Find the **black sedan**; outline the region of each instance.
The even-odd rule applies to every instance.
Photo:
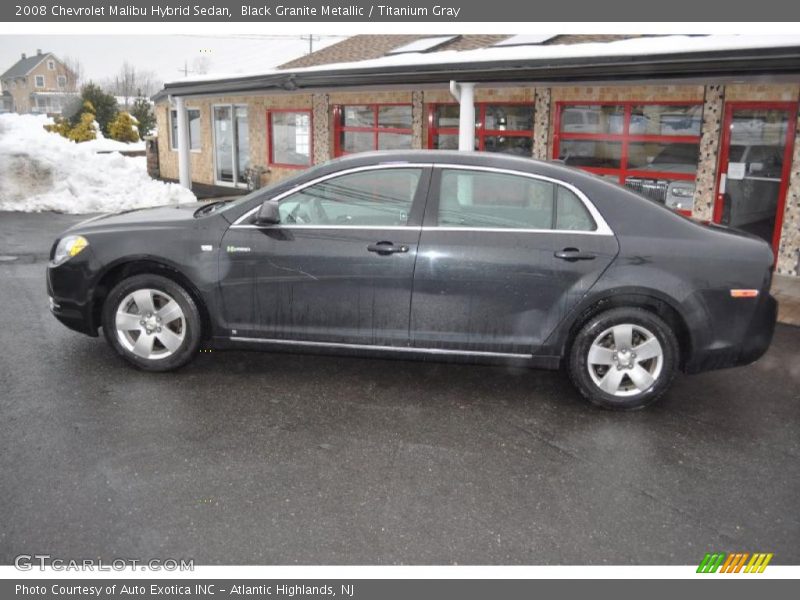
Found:
[[[696,223],[626,189],[565,166],[494,154],[411,151],[363,154],[335,160],[232,202],[161,207],[99,217],[72,227],[54,243],[46,276],[51,310],[66,326],[95,337],[101,327],[109,344],[130,363],[144,370],[165,371],[183,366],[202,347],[330,352],[427,359],[512,363],[545,368],[565,367],[578,390],[592,402],[608,408],[629,409],[645,406],[664,394],[677,371],[688,373],[746,364],[758,359],[769,347],[776,318],[776,302],[769,294],[773,262],[772,249],[761,240],[735,230]]]

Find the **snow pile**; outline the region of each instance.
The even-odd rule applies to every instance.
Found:
[[[130,143],[122,142],[104,137],[101,131],[97,131],[97,135],[96,139],[81,143],[81,146],[88,148],[95,152],[110,152],[141,151],[145,151],[145,141]]]
[[[105,212],[117,212],[134,208],[196,201],[194,194],[180,186],[152,180],[146,173],[146,159],[125,157],[116,152],[99,155],[89,142],[78,144],[42,128],[50,121],[45,116],[33,115],[1,114],[0,119],[0,210],[34,212],[49,210],[75,214]]]

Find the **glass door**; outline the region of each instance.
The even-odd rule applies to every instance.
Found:
[[[714,217],[715,222],[741,229],[758,236],[771,244],[776,254],[780,238],[785,200],[791,164],[792,150],[797,114],[797,105],[790,103],[730,103],[726,107]]]
[[[246,106],[227,105],[218,105],[213,108],[214,153],[215,175],[215,182],[220,185],[242,186],[246,184],[246,174],[250,165],[248,120]]]

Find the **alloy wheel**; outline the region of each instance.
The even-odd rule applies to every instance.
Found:
[[[607,328],[595,338],[588,351],[587,366],[591,379],[603,391],[613,396],[624,397],[640,394],[652,388],[662,371],[664,360],[664,352],[661,344],[653,333],[640,325],[625,323]]]
[[[166,358],[173,355],[182,345],[186,335],[186,319],[180,306],[169,294],[157,289],[145,288],[136,290],[125,296],[118,306],[115,318],[115,325],[118,340],[124,348],[141,358],[155,360]]]

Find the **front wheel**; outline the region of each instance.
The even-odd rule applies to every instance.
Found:
[[[640,308],[616,308],[597,315],[588,321],[575,336],[569,356],[568,368],[571,380],[585,398],[595,404],[607,409],[628,410],[639,409],[652,403],[664,394],[672,383],[678,365],[679,351],[675,334],[667,323],[657,315]]]
[[[104,334],[109,344],[126,360],[139,368],[150,371],[169,371],[184,365],[195,355],[201,340],[201,319],[195,302],[185,289],[170,279],[158,275],[144,274],[127,278],[116,285],[110,292],[104,303],[102,318]]]

